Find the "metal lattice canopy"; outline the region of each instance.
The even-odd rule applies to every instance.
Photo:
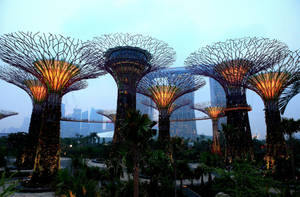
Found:
[[[288,55],[288,47],[283,43],[276,40],[272,40],[265,38],[256,38],[244,37],[246,38],[234,39],[235,40],[230,39],[223,42],[218,42],[199,49],[195,52],[191,53],[189,57],[185,60],[185,64],[194,72],[203,75],[213,78],[219,82],[223,87],[227,95],[230,88],[241,87],[246,85],[249,76],[253,75],[265,69],[270,67]]]
[[[96,66],[91,65],[91,60],[88,55],[90,50],[84,48],[82,41],[68,37],[65,37],[61,35],[26,32],[17,32],[15,33],[5,34],[0,37],[0,58],[6,63],[24,70],[39,79],[42,83],[46,85],[48,92],[56,92],[61,93],[66,92],[68,88],[78,81],[91,78],[95,78],[105,73],[100,65]]]
[[[154,104],[151,102],[147,100],[145,100],[141,101],[142,104],[149,107],[153,108],[159,111],[163,111],[161,110],[166,109],[168,110],[166,111],[168,115],[170,115],[175,111],[180,108],[191,104],[191,100],[187,99],[177,99],[175,104],[174,101],[168,108],[164,108],[160,106],[160,108],[158,105]],[[176,119],[171,119],[174,120]]]
[[[114,123],[116,119],[116,111],[114,110],[98,110],[97,113],[104,116]]]
[[[13,112],[12,112],[4,110],[0,110],[0,119],[1,119],[11,116],[16,115],[19,113]]]
[[[7,65],[1,65],[0,68],[0,79],[1,79],[7,82],[15,85],[27,92],[28,94],[31,98],[33,102],[43,102],[45,99],[47,95],[47,89],[45,85],[35,77],[31,74],[21,69]],[[84,79],[83,81],[79,81],[74,83],[70,86],[65,89],[62,93],[63,95],[71,91],[74,91],[86,88],[87,87],[87,83]]]
[[[278,101],[285,90],[289,91],[294,82],[299,81],[300,65],[300,51],[290,52],[290,53],[287,57],[278,63],[274,66],[265,71],[263,71],[249,78],[248,84],[248,88],[254,91],[262,98],[264,102],[273,101]]]
[[[156,107],[159,111],[163,109],[167,109],[168,113],[173,111],[182,105],[186,105],[190,102],[184,101],[180,104],[174,105],[174,101],[184,94],[192,92],[200,88],[205,85],[205,81],[203,79],[200,75],[196,75],[186,70],[183,72],[179,72],[174,69],[166,69],[158,71],[149,73],[144,77],[141,80],[138,85],[137,92],[144,95],[149,97],[153,100],[156,105]]]
[[[87,50],[89,51],[95,65],[104,65],[108,57],[110,57],[113,51],[117,51],[121,49],[128,48],[134,50],[138,50],[142,51],[138,55],[130,50],[123,52],[126,54],[115,53],[115,56],[111,58],[117,58],[121,56],[126,56],[133,59],[142,59],[147,60],[149,64],[147,66],[144,70],[148,72],[171,65],[175,60],[175,53],[174,49],[164,42],[148,36],[144,36],[140,34],[118,33],[113,34],[106,34],[99,37],[96,37],[91,41],[86,42]]]
[[[221,117],[224,117],[225,113],[225,107],[220,105],[212,105],[209,103],[198,103],[191,106],[192,109],[197,110],[204,113],[210,117],[212,119],[217,119]]]

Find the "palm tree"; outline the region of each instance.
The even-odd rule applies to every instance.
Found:
[[[288,135],[289,137],[289,142],[291,153],[291,163],[293,175],[294,178],[295,176],[295,163],[293,147],[293,139],[292,135],[300,131],[300,120],[295,121],[293,118],[282,118],[281,123],[283,133]]]
[[[124,146],[127,151],[127,157],[132,161],[133,167],[134,189],[134,197],[138,197],[139,193],[139,164],[141,157],[142,152],[146,150],[148,144],[151,139],[155,134],[151,128],[157,123],[150,120],[147,114],[142,115],[139,111],[133,110],[129,110],[126,114],[124,122],[121,127],[121,129],[124,141]]]

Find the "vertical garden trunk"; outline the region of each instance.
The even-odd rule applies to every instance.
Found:
[[[219,140],[218,125],[218,119],[212,119],[213,136],[212,151],[212,153],[219,154],[220,156],[221,152],[220,144]]]
[[[139,172],[138,161],[135,160],[134,163],[134,197],[138,197],[139,195]]]
[[[45,105],[45,103],[33,103],[33,109],[32,111],[30,123],[28,135],[29,135],[27,144],[26,145],[24,153],[22,157],[23,158],[22,165],[24,167],[29,169],[33,169],[34,165],[35,158],[36,154],[36,150],[38,143],[39,133],[41,128],[42,122],[42,118],[43,112]]]
[[[43,121],[40,132],[39,138],[39,142],[36,155],[33,175],[32,180],[34,183],[38,183],[43,185],[47,185],[51,183],[55,177],[58,170],[60,166],[60,129],[61,107],[61,95],[57,93],[50,93],[48,96],[46,105],[45,110],[43,114]]]
[[[135,110],[136,108],[136,89],[134,85],[131,85],[134,87],[132,87],[128,84],[126,84],[122,83],[124,84],[119,84],[118,91],[117,109],[116,116],[115,126],[113,140],[114,143],[117,143],[122,141],[122,135],[120,132],[121,126],[125,118],[126,112],[130,109]]]
[[[236,147],[230,147],[231,150],[227,155],[235,159],[246,159],[250,156],[252,160],[254,158],[253,147],[252,137],[251,132],[249,120],[248,113],[245,88],[229,88],[227,95],[227,108],[232,109],[226,111],[227,120],[227,124],[238,130],[237,134],[238,136],[233,139],[238,139],[239,143],[233,142],[228,143]]]
[[[158,141],[162,143],[163,144],[168,143],[170,140],[170,116],[167,111],[167,109],[162,109],[161,111],[160,109],[159,120],[159,132]]]
[[[287,149],[283,133],[281,130],[281,121],[280,112],[278,106],[277,101],[269,101],[265,103],[265,115],[267,131],[267,136],[266,140],[267,146],[267,152],[265,158],[267,165],[268,168],[273,168],[277,159],[283,159],[287,157]]]

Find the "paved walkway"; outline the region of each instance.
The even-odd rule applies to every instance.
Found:
[[[42,193],[16,193],[10,196],[11,197],[55,197],[55,196],[54,192],[44,192]]]

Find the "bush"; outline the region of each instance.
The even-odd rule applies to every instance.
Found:
[[[232,171],[227,171],[222,169],[218,169],[217,172],[220,176],[215,178],[212,186],[215,191],[221,191],[231,196],[240,197],[265,196],[269,196],[269,189],[271,188],[276,189],[276,185],[279,184],[271,178],[266,176],[259,171],[251,164],[244,162],[239,163],[234,163]]]

